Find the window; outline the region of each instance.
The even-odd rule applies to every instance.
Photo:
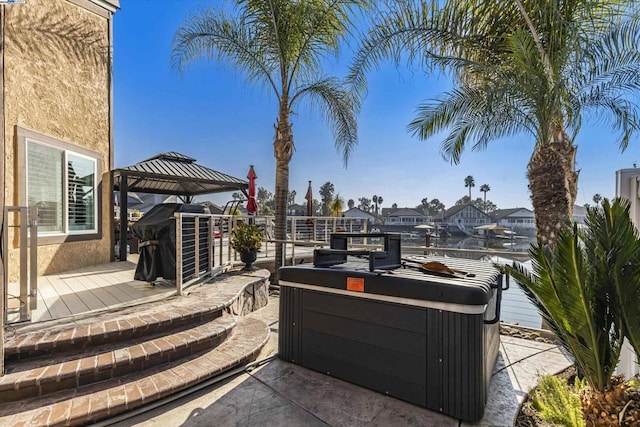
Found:
[[[27,205],[38,207],[38,225],[40,233],[64,233],[63,219],[63,168],[64,156],[62,151],[27,140]]]
[[[68,223],[68,229],[69,233],[76,232],[96,231],[96,215],[95,190],[96,160],[68,152],[66,161],[67,169],[67,177]]]
[[[100,238],[99,222],[100,155],[89,150],[20,128],[18,128],[19,151],[18,155],[22,173],[20,181],[26,184],[20,187],[20,204],[38,207],[38,227],[39,241],[46,243]]]

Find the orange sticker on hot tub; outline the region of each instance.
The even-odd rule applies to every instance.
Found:
[[[347,278],[347,290],[359,292],[364,292],[364,278],[348,277]]]

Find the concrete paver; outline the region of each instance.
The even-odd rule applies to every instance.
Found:
[[[463,422],[443,415],[277,359],[270,360],[249,373],[245,373],[223,384],[211,387],[149,412],[122,422],[118,426],[207,426],[211,425],[274,426],[488,426],[506,427],[512,425],[521,403],[540,375],[557,373],[571,364],[563,352],[555,345],[501,335],[501,347],[491,383],[484,419],[476,423]],[[271,295],[268,306],[247,315],[263,321],[271,328],[270,342],[263,348],[258,360],[269,358],[277,354],[278,298]]]

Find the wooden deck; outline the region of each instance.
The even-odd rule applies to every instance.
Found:
[[[37,309],[32,311],[31,321],[36,322],[67,317],[90,312],[123,307],[136,304],[163,299],[175,294],[175,287],[173,283],[160,281],[153,287],[148,282],[138,281],[133,279],[138,256],[132,255],[127,262],[115,262],[82,268],[62,273],[38,277],[38,296]],[[19,300],[13,296],[19,295],[19,287],[17,283],[10,283],[9,288],[8,315],[9,323],[19,321]]]
[[[164,281],[160,278],[153,287],[147,282],[133,280],[134,274],[138,259],[138,254],[129,254],[126,262],[115,262],[77,269],[62,273],[38,277],[38,295],[37,308],[31,312],[31,322],[39,322],[109,309],[119,308],[163,299],[176,294],[175,282]],[[19,283],[9,283],[7,311],[8,323],[16,323],[20,321]],[[267,261],[273,263],[276,248],[270,243],[260,251],[258,261]],[[294,250],[296,257],[312,254],[313,248],[287,246],[287,254],[289,258]],[[230,262],[235,265],[241,265],[239,258],[234,261],[228,254],[228,247],[222,247],[223,262]],[[216,254],[215,264],[219,265],[219,255]]]

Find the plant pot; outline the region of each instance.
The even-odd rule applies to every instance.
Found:
[[[246,271],[255,269],[256,268],[252,266],[253,262],[255,262],[257,258],[257,249],[253,249],[251,250],[241,251],[240,253],[240,257],[241,261],[245,263],[245,267],[242,269]]]

